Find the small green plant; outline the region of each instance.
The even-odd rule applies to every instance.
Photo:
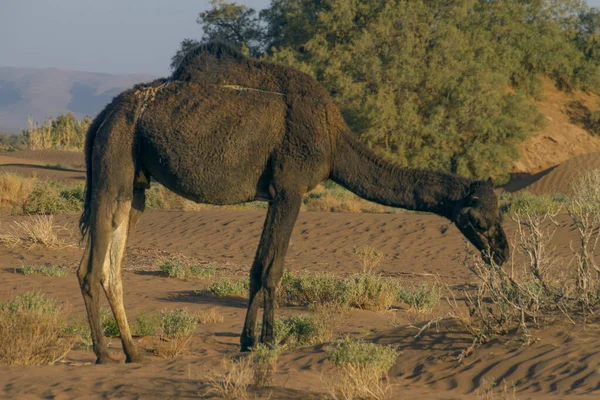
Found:
[[[440,288],[436,285],[430,285],[423,283],[419,286],[411,289],[401,288],[397,293],[398,300],[407,304],[410,306],[411,310],[422,312],[429,312],[438,304],[441,297]]]
[[[216,274],[216,269],[214,266],[210,265],[205,266],[199,265],[193,265],[189,268],[189,272],[190,276],[199,279],[204,279],[212,277]]]
[[[172,278],[184,279],[188,275],[188,270],[180,261],[169,259],[171,260],[166,260],[159,265],[159,268],[167,277]]]
[[[522,215],[531,214],[542,215],[547,212],[554,214],[563,209],[568,201],[568,197],[564,194],[560,193],[547,194],[543,195],[535,195],[529,192],[524,191],[517,194],[507,193],[502,195],[500,199],[500,208],[503,213],[510,215]]]
[[[350,306],[356,308],[375,311],[384,311],[389,309],[396,300],[398,291],[401,288],[399,282],[393,278],[385,277],[370,270],[364,270],[363,272],[355,274],[345,279],[343,283],[344,290],[347,294],[348,301]]]
[[[116,320],[111,309],[107,308],[102,308],[100,316],[101,324],[104,336],[111,338],[120,336],[120,331]]]
[[[326,350],[328,358],[339,370],[338,374],[331,379],[329,389],[332,397],[345,399],[364,398],[385,399],[392,387],[382,383],[382,377],[387,378],[388,371],[393,365],[399,354],[398,350],[392,346],[384,346],[353,339],[345,338],[332,343]]]
[[[197,327],[198,321],[197,317],[191,314],[185,309],[176,309],[174,310],[163,310],[160,315],[159,325],[160,331],[160,337],[154,350],[156,354],[160,355],[167,358],[175,358],[181,354],[191,339],[194,331]]]
[[[249,279],[243,279],[234,281],[227,279],[223,279],[225,280],[218,281],[211,284],[207,290],[210,293],[217,296],[222,297],[233,295],[236,296],[247,296],[249,289]]]
[[[56,304],[53,300],[47,298],[41,293],[37,291],[32,291],[17,295],[10,301],[8,303],[2,304],[2,308],[10,312],[15,313],[21,311],[36,314],[57,314],[60,310],[60,306]]]
[[[0,364],[32,365],[51,364],[63,358],[73,345],[72,341],[63,337],[62,333],[66,325],[59,305],[38,292],[29,292],[16,296],[6,303],[0,304]]]
[[[141,311],[136,317],[136,324],[134,330],[134,334],[140,336],[154,336],[158,330],[160,322],[158,316],[154,314],[147,314]]]
[[[91,337],[91,333],[90,328],[88,323],[78,323],[74,322],[66,326],[61,332],[61,336],[73,336],[77,337],[79,341],[78,346],[80,350],[88,351],[92,350],[93,343]]]
[[[323,343],[331,339],[333,331],[326,320],[315,315],[306,314],[282,318],[276,318],[274,327],[275,341],[277,344],[284,345],[289,349]]]
[[[348,303],[348,298],[343,283],[338,277],[330,273],[318,273],[312,274],[306,271],[296,272],[289,271],[284,273],[278,292],[278,304],[306,306],[313,304],[340,303]]]
[[[57,266],[42,266],[36,267],[29,265],[23,265],[15,269],[15,272],[20,273],[24,275],[32,275],[37,274],[52,277],[63,277],[68,275],[69,271],[68,269]]]
[[[259,343],[252,351],[253,381],[256,388],[261,389],[273,384],[274,375],[276,371],[277,361],[279,355],[280,349],[278,346],[272,347]]]

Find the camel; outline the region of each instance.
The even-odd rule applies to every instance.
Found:
[[[141,362],[144,358],[132,339],[123,303],[121,265],[127,238],[144,210],[145,192],[152,178],[179,195],[196,202],[221,205],[263,200],[269,204],[260,241],[250,272],[249,303],[240,342],[242,351],[248,351],[259,342],[273,344],[274,300],[283,271],[285,255],[304,195],[328,178],[363,198],[383,205],[434,213],[452,221],[488,262],[502,263],[509,257],[509,245],[501,224],[501,216],[491,181],[478,181],[439,171],[414,169],[390,163],[353,137],[339,110],[325,89],[309,76],[291,68],[248,58],[223,44],[208,44],[191,51],[170,78],[135,86],[114,98],[93,121],[87,133],[85,148],[87,180],[83,213],[80,222],[85,248],[78,275],[90,326],[97,363],[119,362],[109,356],[100,324],[99,296],[102,288],[117,321],[127,362]],[[256,332],[261,298],[264,309],[261,337]]]

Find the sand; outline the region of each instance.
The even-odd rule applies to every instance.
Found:
[[[211,295],[197,295],[195,291],[206,287],[209,281],[169,279],[157,274],[157,259],[171,255],[217,266],[219,277],[246,277],[258,241],[265,211],[210,210],[198,212],[168,211],[148,211],[130,237],[123,272],[126,307],[131,320],[138,312],[184,307],[193,310],[216,308],[224,317],[224,323],[200,325],[189,348],[181,358],[170,361],[152,355],[148,363],[140,365],[91,365],[95,358],[91,351],[72,351],[57,365],[32,367],[0,366],[0,396],[7,398],[211,398],[207,376],[221,369],[221,358],[238,354],[238,343],[247,301],[241,297],[218,298]],[[600,382],[600,344],[596,322],[593,318],[586,328],[559,323],[534,332],[539,341],[527,347],[509,337],[496,340],[478,349],[460,364],[456,356],[471,344],[472,339],[459,329],[443,324],[415,339],[416,329],[412,327],[448,311],[443,301],[430,316],[409,312],[405,304],[395,304],[393,312],[381,313],[353,309],[336,331],[337,335],[351,335],[379,343],[399,346],[402,353],[390,373],[394,398],[427,399],[479,399],[485,382],[504,380],[516,388],[518,399],[596,398]],[[458,230],[438,216],[413,214],[382,214],[300,213],[288,253],[287,267],[294,270],[327,271],[343,276],[361,269],[353,250],[354,246],[371,245],[386,254],[378,269],[385,275],[397,277],[407,286],[438,280],[456,289],[475,283],[473,274],[462,264],[466,245]],[[74,270],[81,256],[82,249],[74,246],[59,250],[36,247],[30,250],[0,247],[0,301],[14,294],[37,289],[62,302],[74,318],[84,319],[84,308],[74,272],[63,278],[15,275],[13,268],[23,263],[38,265],[46,263],[64,265]],[[282,353],[279,359],[275,385],[259,395],[265,398],[323,398],[327,390],[326,382],[335,369],[326,358],[323,344]],[[569,256],[568,243],[576,237],[567,216],[560,216],[553,244],[560,255]],[[74,230],[77,215],[56,216],[56,223]],[[305,307],[283,307],[276,311],[279,316],[308,312]],[[118,340],[114,339],[109,346],[115,357],[123,358]],[[25,217],[0,216],[0,227]],[[64,233],[65,238],[75,244],[77,236]],[[506,222],[509,234],[514,233],[514,223]],[[142,346],[148,338],[139,338]]]

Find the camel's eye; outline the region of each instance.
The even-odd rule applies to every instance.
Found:
[[[488,225],[486,220],[485,219],[471,214],[471,223],[476,230],[481,231],[487,231],[488,229]]]

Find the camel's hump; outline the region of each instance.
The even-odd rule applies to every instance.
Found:
[[[206,73],[218,69],[222,68],[224,64],[240,64],[248,61],[248,58],[235,48],[227,44],[220,42],[209,42],[195,47],[186,54],[172,76],[174,80],[190,81],[193,80],[204,80]]]

